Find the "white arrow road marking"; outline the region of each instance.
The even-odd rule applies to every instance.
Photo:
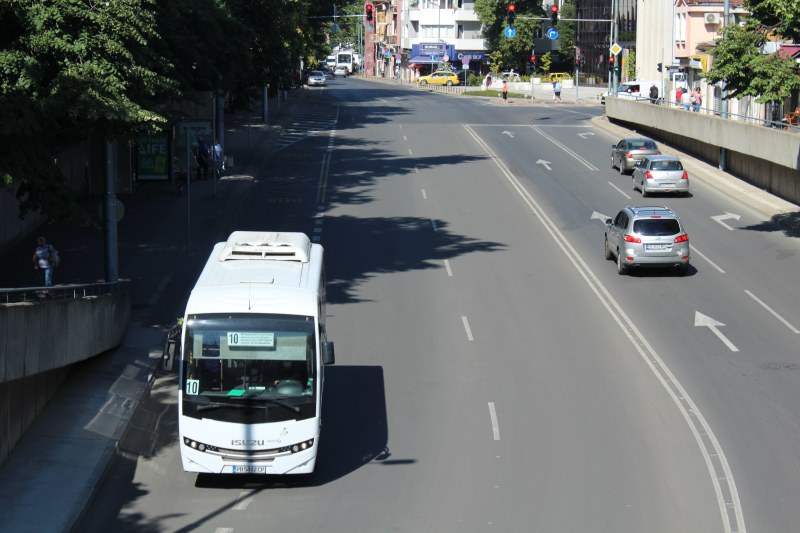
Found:
[[[536,164],[540,164],[544,166],[547,170],[552,170],[552,168],[550,166],[551,162],[540,159],[536,161]]]
[[[510,138],[514,138],[514,134],[512,132],[506,130],[501,133],[510,137]]]
[[[591,132],[588,132],[584,133],[580,133],[577,135],[584,139],[588,136],[592,136],[595,134]]]
[[[735,214],[727,212],[723,215],[718,215],[709,217],[714,220],[723,226],[730,230],[734,230],[734,228],[722,221],[724,220],[731,219],[740,220],[740,215]]]
[[[605,224],[605,221],[610,218],[611,218],[604,214],[600,213],[596,211],[592,211],[591,219],[598,219]]]
[[[739,352],[738,348],[717,329],[718,327],[725,326],[725,324],[715,320],[697,311],[696,310],[695,321],[695,327],[708,327],[732,352]]]

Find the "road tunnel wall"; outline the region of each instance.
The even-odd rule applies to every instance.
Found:
[[[648,102],[616,98],[606,98],[606,113],[609,120],[651,137],[714,165],[719,165],[721,148],[726,148],[726,171],[747,182],[795,204],[800,204],[800,132],[769,128],[763,126],[680,109],[654,105]]]
[[[0,465],[6,460],[14,446],[67,376],[71,365],[98,355],[121,344],[130,319],[131,295],[126,289],[117,292],[84,298],[38,302],[28,302],[0,305]]]

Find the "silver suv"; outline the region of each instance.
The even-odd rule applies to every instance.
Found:
[[[632,207],[628,206],[621,210],[614,219],[607,219],[604,238],[604,251],[606,259],[616,259],[618,274],[625,275],[631,267],[672,267],[677,269],[679,275],[685,275],[689,269],[690,252],[688,235],[684,230],[676,212],[664,206],[648,206]]]

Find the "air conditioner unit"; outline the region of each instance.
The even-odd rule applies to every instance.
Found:
[[[705,23],[708,24],[715,25],[720,23],[721,18],[719,14],[717,13],[706,13],[705,16]]]

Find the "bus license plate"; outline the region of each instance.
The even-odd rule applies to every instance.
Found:
[[[266,473],[266,466],[233,466],[233,473],[259,473],[261,474]]]

